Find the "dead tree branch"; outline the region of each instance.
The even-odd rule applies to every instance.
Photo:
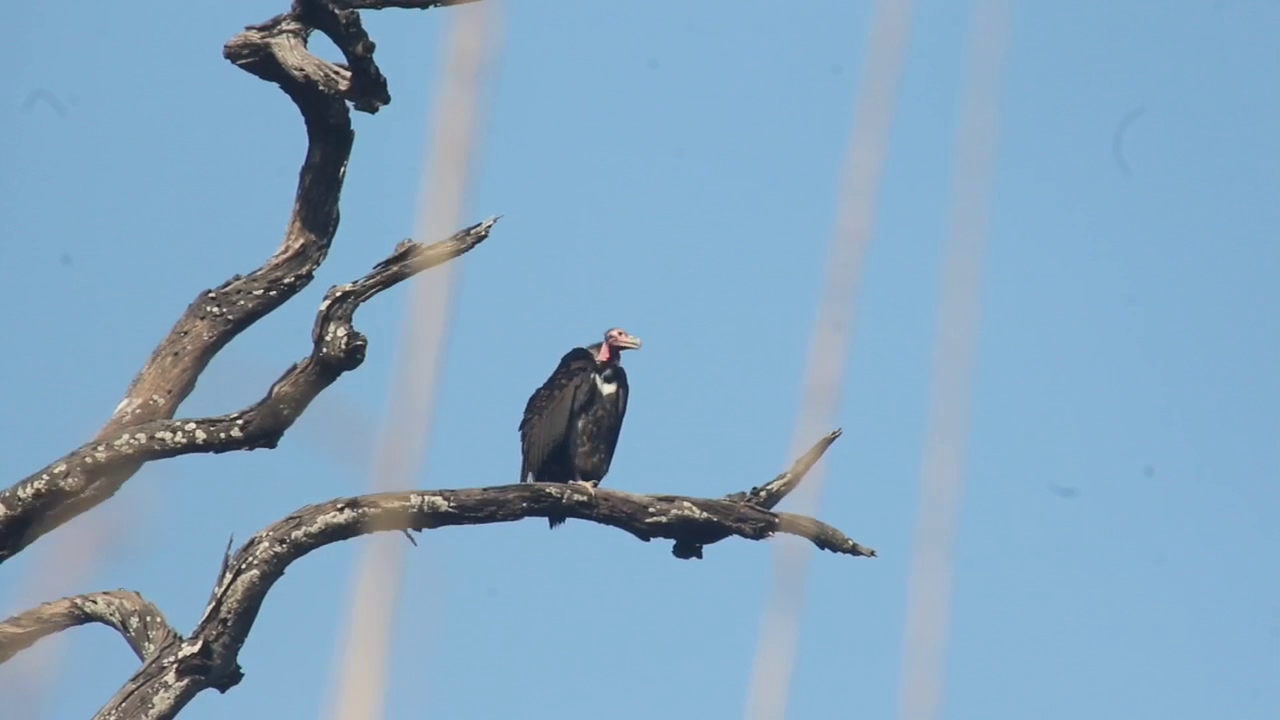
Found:
[[[363,28],[357,10],[437,7],[475,0],[294,0],[290,11],[247,29],[225,44],[224,56],[243,70],[280,86],[300,109],[309,139],[292,216],[280,248],[258,269],[199,294],[134,379],[118,409],[93,440],[0,493],[0,564],[65,522],[111,497],[146,462],[182,455],[273,448],[314,399],[344,373],[363,363],[368,341],[353,325],[354,312],[373,296],[425,270],[460,256],[487,239],[497,218],[478,223],[430,246],[406,240],[362,278],[328,290],[316,316],[310,354],[286,370],[261,400],[236,413],[197,419],[173,419],[212,358],[241,332],[304,289],[326,257],[339,223],[339,200],[353,140],[349,107],[372,114],[391,101],[386,80],[373,60],[374,44]],[[386,493],[344,498],[303,508],[254,535],[235,554],[227,553],[207,607],[194,632],[184,639],[143,597],[128,591],[97,593],[49,602],[0,622],[0,663],[51,634],[88,622],[101,622],[119,630],[142,661],[142,667],[96,715],[99,720],[169,720],[199,693],[210,688],[225,692],[243,679],[238,657],[267,594],[292,562],[326,545],[375,532],[511,522],[530,517],[565,516],[618,528],[646,542],[659,537],[674,540],[673,554],[680,559],[702,558],[704,547],[733,536],[759,541],[781,532],[805,538],[826,551],[855,556],[876,556],[839,530],[811,517],[773,512],[841,433],[836,429],[768,484],[716,499],[634,494],[606,488],[591,490],[576,485],[532,483],[478,488]],[[343,52],[346,64],[327,63],[308,52],[307,39],[318,29]]]
[[[456,525],[480,525],[559,515],[619,528],[645,541],[660,537],[675,540],[674,555],[681,558],[702,557],[702,547],[732,536],[761,541],[779,532],[805,537],[821,549],[853,556],[876,556],[875,551],[857,543],[837,529],[813,518],[773,512],[769,509],[798,486],[804,476],[840,433],[839,429],[823,438],[788,470],[764,486],[716,500],[672,495],[640,495],[604,488],[591,491],[576,485],[532,483],[465,489],[383,493],[337,499],[301,509],[253,536],[233,555],[226,556],[208,606],[194,632],[185,640],[167,625],[157,610],[133,593],[103,593],[52,602],[0,623],[0,662],[46,635],[94,619],[114,626],[124,634],[145,664],[96,716],[100,720],[172,718],[201,691],[211,688],[224,692],[244,678],[237,659],[268,592],[291,563],[326,545],[385,530],[423,530]]]
[[[374,10],[398,8],[405,9],[427,9],[468,4],[479,0],[341,0],[338,4],[348,9],[367,9]]]
[[[77,492],[92,486],[96,478],[112,477],[151,461],[198,453],[221,453],[274,447],[318,395],[345,372],[356,369],[364,360],[368,340],[352,326],[355,310],[368,299],[425,270],[462,255],[486,239],[498,218],[492,218],[459,231],[452,238],[430,245],[401,241],[394,254],[356,282],[330,288],[322,303],[313,328],[313,348],[309,356],[291,366],[270,388],[264,398],[243,410],[226,415],[193,419],[165,419],[132,425],[115,436],[91,441],[0,494],[0,505],[9,495],[34,507],[40,507],[51,499],[75,499]],[[21,542],[21,538],[9,536],[0,522],[0,548]]]
[[[182,636],[171,627],[161,612],[151,603],[135,592],[118,590],[64,598],[43,604],[0,622],[0,665],[44,638],[70,628],[90,623],[99,623],[112,627],[122,635],[139,659],[144,662],[162,649],[174,646],[182,640]]]
[[[341,372],[358,365],[363,356],[364,338],[337,334],[349,329],[350,314],[361,301],[432,264],[398,263],[404,277],[379,276],[331,292],[316,324],[333,332],[329,337],[317,336],[317,351],[275,384],[267,400],[241,413],[200,420],[172,420],[210,362],[232,339],[305,288],[327,256],[339,224],[339,201],[354,137],[347,103],[371,114],[391,101],[386,80],[372,58],[375,46],[364,31],[355,8],[432,7],[454,3],[296,0],[289,12],[247,29],[226,44],[223,56],[245,71],[280,86],[301,110],[308,137],[308,149],[301,169],[293,212],[281,246],[265,264],[245,276],[236,275],[215,288],[200,292],[139,372],[111,418],[92,441],[0,493],[0,564],[45,534],[110,498],[149,460],[192,452],[216,452],[272,446],[312,398]],[[490,223],[464,230],[465,237],[436,251],[421,251],[421,257],[443,262],[464,252],[486,237]],[[346,65],[329,63],[309,53],[306,43],[315,29],[325,33],[344,54]]]

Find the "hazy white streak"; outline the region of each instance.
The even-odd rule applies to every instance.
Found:
[[[908,46],[912,4],[909,0],[878,0],[869,29],[869,47],[859,83],[839,214],[827,271],[826,284],[809,352],[804,393],[789,456],[794,458],[835,425],[853,333],[855,306],[866,253],[871,240],[880,180],[888,150],[895,105]],[[780,539],[775,554],[773,588],[764,619],[747,700],[746,717],[750,720],[780,720],[785,714],[797,643],[803,594],[812,548],[789,537]],[[791,497],[789,511],[817,516],[825,473],[825,460],[812,469],[801,486]]]
[[[975,366],[980,315],[981,275],[989,224],[989,214],[997,151],[1002,71],[1009,24],[1008,0],[978,0],[971,28],[961,96],[960,121],[955,142],[957,161],[953,177],[951,230],[945,244],[931,408],[922,470],[921,501],[909,587],[899,712],[900,720],[928,720],[939,717],[944,684],[945,656],[948,637],[953,545],[956,532],[970,425],[973,370]]]
[[[442,239],[460,227],[486,60],[494,42],[493,1],[451,9],[443,83],[436,101],[436,112],[414,237],[427,243]],[[434,390],[443,356],[454,279],[453,272],[460,259],[431,270],[412,282],[400,363],[390,394],[388,416],[374,463],[373,492],[412,488],[424,463],[426,444],[431,431]],[[334,715],[339,720],[378,720],[384,716],[391,634],[401,583],[407,540],[398,534],[370,537],[356,572],[353,601]]]

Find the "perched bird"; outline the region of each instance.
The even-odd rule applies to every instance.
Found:
[[[522,449],[521,482],[551,482],[584,484],[593,491],[609,470],[627,408],[629,385],[620,361],[623,351],[641,348],[641,340],[619,327],[606,331],[603,342],[572,349],[563,356],[554,372],[529,398],[519,427]],[[566,520],[562,515],[548,518],[553,529]]]

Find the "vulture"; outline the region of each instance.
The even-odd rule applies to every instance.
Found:
[[[593,490],[607,474],[616,448],[627,407],[629,387],[621,359],[623,351],[641,348],[641,340],[620,328],[610,328],[602,341],[585,347],[576,347],[565,354],[552,374],[529,398],[519,428],[522,450],[521,482],[580,483]],[[552,530],[565,521],[565,516],[548,517]]]

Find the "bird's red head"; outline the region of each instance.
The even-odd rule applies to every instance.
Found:
[[[623,329],[615,327],[608,330],[605,334],[604,341],[600,346],[597,356],[597,361],[602,362],[617,361],[624,350],[639,349],[642,344],[640,339],[630,334]]]

